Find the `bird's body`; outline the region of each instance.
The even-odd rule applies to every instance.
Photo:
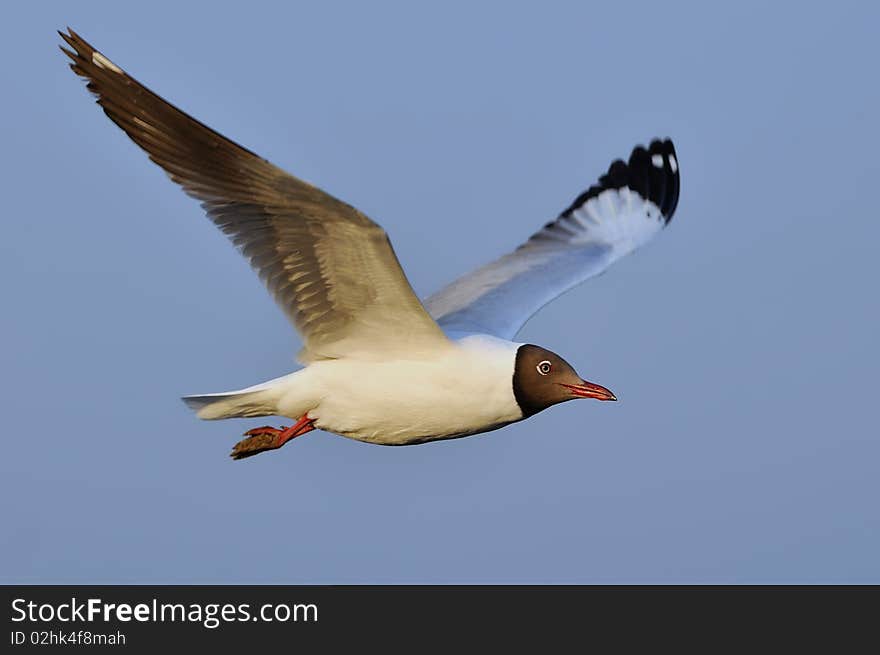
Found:
[[[554,297],[602,271],[652,238],[668,224],[678,203],[679,165],[671,141],[653,140],[648,148],[636,146],[627,162],[616,160],[603,177],[516,250],[464,276],[423,302],[414,294],[383,229],[354,208],[287,173],[203,125],[147,89],[72,31],[60,35],[73,50],[63,48],[107,115],[176,182],[201,203],[208,216],[248,258],[304,341],[299,357],[305,367],[283,377],[237,391],[184,397],[184,401],[204,419],[283,415],[296,421],[290,427],[250,429],[232,452],[237,459],[275,448],[315,428],[373,444],[408,445],[483,433],[523,419],[557,403],[576,398],[617,399],[602,386],[583,380],[563,358],[541,347],[512,341],[527,319]]]
[[[198,414],[205,418],[223,418],[229,415],[277,415],[295,418],[308,416],[317,428],[369,443],[388,445],[406,445],[465,436],[494,429],[524,418],[513,394],[512,379],[517,344],[488,336],[475,335],[452,342],[447,346],[415,358],[399,358],[376,360],[348,358],[317,361],[289,375],[229,395],[223,403],[209,404]],[[197,409],[199,401],[190,401]]]
[[[489,337],[473,336],[459,341],[426,357],[411,360],[399,359],[377,362],[350,360],[330,360],[307,367],[301,373],[307,385],[312,378],[323,393],[318,404],[307,415],[314,416],[316,427],[362,441],[386,445],[406,445],[470,435],[491,430],[524,418],[512,392],[512,377],[517,345]],[[282,414],[291,415],[287,410],[282,399]]]

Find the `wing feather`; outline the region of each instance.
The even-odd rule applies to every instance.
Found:
[[[358,210],[282,170],[192,118],[137,82],[74,32],[59,33],[71,49],[61,48],[70,58],[72,71],[88,80],[87,86],[110,119],[116,124],[187,193],[200,201],[209,218],[230,238],[256,270],[275,299],[304,339],[303,361],[348,356],[384,356],[390,351],[410,352],[438,347],[449,342],[415,295],[383,229]]]
[[[672,142],[668,140],[653,140],[648,148],[636,146],[627,162],[616,160],[597,183],[581,194],[556,220],[549,222],[516,250],[458,279],[427,300],[426,307],[446,332],[485,332],[511,340],[531,316],[543,306],[567,290],[604,271],[616,261],[650,240],[671,220],[677,206],[680,185],[678,160]]]

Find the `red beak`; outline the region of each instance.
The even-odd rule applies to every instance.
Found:
[[[617,401],[616,396],[608,389],[600,385],[585,381],[582,381],[582,384],[577,385],[561,384],[570,390],[573,395],[580,398],[590,398],[605,401]]]

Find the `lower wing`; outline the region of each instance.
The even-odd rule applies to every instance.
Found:
[[[604,271],[616,261],[650,240],[669,223],[677,207],[680,187],[678,162],[672,141],[653,140],[649,147],[638,146],[632,152],[628,161],[616,160],[596,184],[583,193],[554,221],[547,224],[516,250],[458,279],[428,299],[425,304],[431,314],[447,332],[484,332],[511,340],[531,316],[546,304],[569,289]]]

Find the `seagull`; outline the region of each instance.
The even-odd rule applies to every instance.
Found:
[[[411,445],[484,433],[526,419],[558,403],[581,398],[614,401],[617,397],[604,386],[584,380],[564,358],[542,346],[512,341],[528,319],[555,297],[596,275],[656,236],[672,219],[679,197],[679,166],[672,141],[656,139],[631,151],[628,161],[618,160],[564,211],[513,251],[459,278],[422,302],[407,280],[385,231],[360,211],[279,168],[199,122],[149,90],[69,28],[61,48],[109,118],[202,207],[211,220],[247,258],[303,340],[297,359],[304,367],[278,378],[236,391],[186,396],[182,400],[202,419],[280,416],[293,420],[291,426],[251,428],[230,454],[236,460],[279,448],[316,428],[374,445]]]

